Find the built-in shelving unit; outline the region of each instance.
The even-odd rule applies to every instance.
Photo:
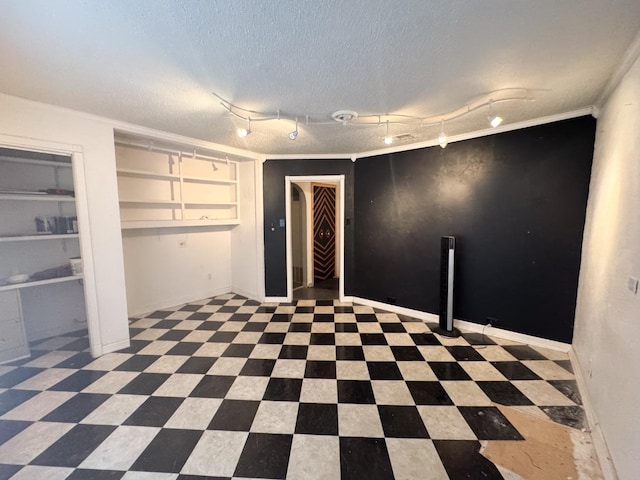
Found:
[[[65,306],[70,305],[76,313],[79,305],[84,309],[82,274],[73,274],[70,264],[70,258],[80,258],[79,236],[75,206],[73,174],[73,164],[70,156],[25,151],[0,147],[0,209],[2,216],[0,223],[0,329],[0,363],[29,356],[28,331],[24,323],[29,323],[32,331],[52,331],[59,327],[48,313],[54,308],[64,317]],[[70,284],[75,281],[80,287],[70,287],[74,293],[67,297],[69,289],[49,286],[56,284]],[[70,317],[71,325],[77,330],[77,323]],[[48,194],[47,191],[57,193],[69,193],[68,195]],[[44,289],[56,288],[51,292]]]
[[[239,205],[238,200],[239,178],[237,161],[195,153],[186,153],[178,149],[149,147],[129,141],[116,141],[116,155],[120,202],[121,225],[123,229],[168,228],[231,226],[239,224]]]

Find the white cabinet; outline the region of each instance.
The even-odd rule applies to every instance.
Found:
[[[24,330],[34,332],[29,340],[38,340],[39,332],[60,333],[80,328],[78,324],[86,320],[77,318],[77,307],[75,318],[66,319],[64,305],[82,306],[84,311],[84,300],[81,274],[74,274],[71,269],[70,258],[80,258],[79,236],[75,206],[72,160],[67,156],[0,148],[0,362],[29,354]],[[35,304],[30,306],[29,311],[36,312],[35,318],[25,318],[23,314],[25,297]],[[55,294],[47,291],[47,285],[69,283],[69,288],[56,290]],[[23,289],[29,289],[29,295],[22,295]],[[25,322],[29,323],[29,328],[25,329]]]
[[[199,227],[229,225],[237,225],[239,221],[238,191],[239,187],[238,172],[238,165],[236,161],[162,149],[153,149],[145,150],[138,147],[116,143],[116,154],[121,221],[122,229],[181,227]]]

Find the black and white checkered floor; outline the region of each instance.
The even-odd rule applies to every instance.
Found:
[[[568,355],[471,333],[455,340],[434,335],[424,322],[367,307],[331,301],[300,300],[294,304],[262,304],[229,294],[153,313],[131,322],[131,348],[92,360],[85,332],[50,339],[33,344],[31,359],[0,367],[0,479],[107,479],[144,480],[244,478],[277,479],[502,479],[501,472],[478,452],[481,440],[522,439],[519,433],[493,404],[512,405],[575,427],[582,427],[583,413]]]

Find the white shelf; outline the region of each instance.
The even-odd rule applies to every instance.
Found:
[[[73,234],[52,234],[30,235],[1,236],[0,237],[0,243],[5,242],[37,241],[42,240],[54,240],[65,239],[78,238],[79,234],[75,233]]]
[[[8,157],[0,156],[0,161],[17,163],[37,165],[44,166],[57,167],[72,168],[72,162],[63,162],[42,160],[23,158],[12,157]]]
[[[213,220],[157,220],[135,221],[125,221],[121,223],[122,230],[131,229],[171,228],[197,227],[228,226],[237,225],[241,222],[237,219],[217,219]]]
[[[120,199],[119,202],[122,203],[148,204],[151,205],[181,205],[181,201],[171,200],[155,200],[133,199]]]
[[[186,201],[184,202],[185,206],[190,205],[188,206],[195,205],[201,206],[218,207],[231,207],[236,206],[239,204],[236,202],[216,202],[196,201]]]
[[[148,171],[141,170],[127,169],[117,169],[117,173],[124,176],[131,176],[151,178],[168,179],[179,180],[180,176],[178,174],[162,173],[156,173]]]
[[[228,185],[233,185],[237,184],[237,180],[220,179],[216,179],[204,177],[188,176],[183,176],[184,182],[195,183],[213,184]]]
[[[0,286],[0,291],[6,291],[39,286],[57,283],[60,283],[83,279],[83,275],[71,275],[73,276],[60,277],[44,280],[12,284],[8,284]]]
[[[62,195],[35,194],[0,194],[0,200],[16,200],[23,201],[21,200],[36,201],[63,202],[75,202],[75,198],[70,196]]]

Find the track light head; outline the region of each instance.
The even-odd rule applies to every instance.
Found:
[[[293,141],[294,139],[295,141],[298,135],[298,119],[296,116],[295,123],[295,130],[289,133],[289,139]]]
[[[237,131],[238,136],[242,138],[246,137],[247,136],[251,133],[249,129],[243,128],[238,128]]]
[[[393,143],[393,137],[389,135],[386,135],[383,140],[386,145],[389,145]]]
[[[440,146],[444,149],[448,144],[448,140],[446,135],[444,132],[444,120],[441,120],[440,125],[441,126],[440,133],[438,137],[438,142]]]

